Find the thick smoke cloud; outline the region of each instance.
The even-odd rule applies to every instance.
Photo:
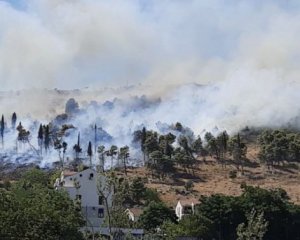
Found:
[[[204,83],[228,80],[237,71],[255,72],[268,71],[276,73],[273,83],[297,81],[299,65],[300,4],[296,1],[279,0],[275,1],[239,1],[235,0],[225,1],[220,0],[206,1],[189,0],[185,1],[118,0],[114,1],[102,0],[21,0],[17,1],[0,1],[0,76],[2,89],[43,88],[64,88],[99,87],[143,83],[157,84],[157,86],[190,82]],[[260,83],[257,79],[251,78],[248,80]]]
[[[299,127],[300,77],[300,4],[298,0],[268,0],[264,1],[228,0],[196,1],[163,0],[159,1],[149,0],[22,0],[6,1],[0,0],[0,76],[1,90],[7,91],[0,94],[1,112],[8,116],[15,110],[23,120],[36,119],[44,123],[48,122],[56,115],[63,112],[65,103],[70,98],[75,98],[85,113],[72,120],[75,126],[83,128],[74,132],[74,143],[79,130],[83,132],[86,127],[96,121],[110,134],[115,137],[118,144],[128,144],[132,131],[142,125],[152,128],[157,128],[157,122],[170,124],[179,121],[193,129],[197,135],[205,129],[209,131],[216,127],[234,132],[245,126],[266,127],[281,127],[290,124]],[[147,94],[151,104],[145,107],[137,105],[142,100],[133,97]],[[114,101],[114,109],[106,108],[101,105],[107,100]],[[81,89],[72,91],[48,90],[53,88],[64,89]]]

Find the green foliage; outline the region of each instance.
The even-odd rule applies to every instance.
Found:
[[[159,176],[163,178],[164,177],[168,174],[172,173],[174,169],[174,164],[172,160],[160,150],[152,151],[149,157],[149,161],[147,165],[150,169],[156,172]]]
[[[142,227],[147,230],[152,231],[154,231],[157,227],[161,226],[164,221],[168,221],[168,220],[175,223],[177,218],[176,217],[174,210],[169,208],[164,204],[160,202],[151,202],[144,210],[143,214],[141,215],[139,220]]]
[[[264,236],[267,231],[268,223],[264,218],[264,216],[263,212],[259,213],[258,213],[253,209],[247,216],[247,224],[243,223],[239,224],[237,228],[237,236],[238,236],[237,240],[262,240]]]
[[[113,160],[114,162],[114,158],[118,153],[118,147],[116,145],[112,145],[109,150],[106,151],[106,156],[110,157],[111,159],[111,167],[110,165],[111,169],[112,169],[114,165]]]
[[[110,214],[111,220],[111,226],[115,228],[132,228],[136,227],[137,223],[130,220],[126,212],[126,209],[120,206],[114,206],[116,207],[111,208]],[[107,215],[104,221],[104,226],[108,226],[108,220]]]
[[[137,177],[133,179],[131,184],[130,185],[130,193],[132,200],[136,203],[140,203],[141,199],[143,199],[145,196],[146,188],[143,181],[140,177]]]
[[[144,199],[145,199],[146,202],[145,203],[147,206],[150,202],[154,201],[152,202],[161,202],[161,200],[159,196],[159,193],[155,190],[157,189],[146,188],[145,195]]]
[[[214,226],[215,232],[214,237],[217,238],[221,237],[223,239],[227,240],[235,239],[236,235],[236,228],[238,224],[244,221],[244,214],[241,206],[239,202],[238,198],[218,194],[208,197],[204,196],[200,198],[201,203],[196,209],[197,213],[206,217],[212,221]]]
[[[225,160],[226,154],[228,150],[228,143],[229,137],[226,131],[225,131],[221,133],[216,137],[215,137],[209,132],[208,131],[205,135],[206,144],[207,142],[206,148],[208,152],[211,156],[213,156],[223,164],[224,160]]]
[[[199,157],[200,155],[203,156],[205,155],[205,153],[201,137],[199,135],[198,137],[192,144],[192,148],[193,152],[195,152]]]
[[[176,125],[171,126],[171,130],[172,129],[180,132],[181,134],[177,139],[179,147],[175,149],[173,145],[176,139],[175,135],[171,133],[165,135],[161,135],[154,131],[146,131],[146,129],[135,131],[133,135],[133,143],[141,143],[141,149],[144,155],[144,161],[147,157],[146,165],[148,169],[150,169],[153,175],[155,174],[162,178],[169,176],[175,171],[174,165],[177,164],[184,167],[186,169],[192,169],[195,163],[194,153],[201,154],[205,152],[202,147],[202,144],[200,136],[195,142],[192,134],[190,133],[191,131],[182,127],[181,123],[176,123]]]
[[[73,203],[69,198],[67,194],[63,192],[51,189],[46,186],[48,181],[40,170],[32,170],[24,175],[20,182],[12,187],[10,191],[0,189],[0,239],[20,239],[41,240],[39,239],[50,240],[63,239],[78,240],[82,239],[82,235],[78,230],[83,223],[80,213],[76,211]]]
[[[181,123],[179,122],[178,121],[175,125],[175,129],[180,132],[181,131],[183,130],[183,127]]]
[[[182,167],[186,170],[187,169],[192,169],[194,164],[195,164],[195,159],[192,155],[187,153],[184,149],[180,148],[176,148],[175,151],[174,156],[174,160],[178,165]]]
[[[48,174],[41,170],[36,168],[32,168],[24,173],[21,180],[20,180],[18,184],[22,184],[37,185],[47,186],[49,182],[49,178]]]
[[[197,237],[203,239],[211,239],[212,231],[212,225],[213,227],[212,221],[205,217],[200,215],[186,215],[188,216],[184,216],[182,220],[178,223],[174,223],[169,221],[164,222],[162,226],[162,230],[163,232],[166,236],[165,240],[172,240],[177,238],[175,237]]]
[[[286,130],[275,130],[273,131],[265,131],[259,136],[258,141],[260,145],[260,151],[259,156],[260,160],[268,165],[272,165],[275,163],[279,163],[285,161],[299,161],[300,157],[300,134],[296,132],[290,132]]]
[[[122,159],[124,168],[124,172],[126,176],[127,174],[127,159],[128,159],[130,155],[129,151],[129,147],[127,146],[123,146],[125,147],[121,147],[119,153],[119,158]]]
[[[9,190],[11,187],[12,186],[10,181],[6,179],[2,182],[0,182],[0,188],[5,188],[3,189]]]
[[[187,182],[186,180],[185,187],[186,191],[192,191],[194,187],[194,184],[192,180],[188,180]]]
[[[233,159],[237,165],[238,170],[241,168],[243,174],[243,168],[244,162],[246,158],[247,148],[246,144],[243,142],[242,141],[239,134],[236,135],[229,139],[228,147],[230,155],[232,155]]]
[[[254,209],[258,212],[264,212],[264,217],[269,223],[268,230],[265,236],[265,240],[293,240],[299,239],[300,235],[298,224],[300,223],[300,207],[289,202],[286,192],[280,189],[266,190],[258,187],[254,187],[243,185],[243,194],[237,197],[220,195],[213,195],[209,197],[203,197],[200,199],[201,203],[196,209],[198,213],[210,219],[213,223],[216,230],[214,237],[226,240],[237,239],[236,230],[238,225],[246,221],[245,216]]]

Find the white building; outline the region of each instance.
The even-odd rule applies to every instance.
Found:
[[[199,203],[199,201],[195,200],[179,200],[177,204],[175,209],[175,213],[178,218],[179,222],[182,219],[184,215],[191,215],[195,213],[195,205]]]
[[[98,187],[100,186],[104,186],[106,182],[105,176],[98,174],[95,170],[91,169],[87,169],[81,172],[77,172],[63,171],[61,174],[61,178],[56,180],[55,187],[62,189],[65,189],[68,193],[71,199],[76,200],[80,200],[82,212],[86,222],[86,227],[91,228],[95,230],[99,229],[103,222],[106,215],[106,209],[104,199],[100,194],[99,196]],[[105,192],[105,196],[108,196],[108,206],[111,207],[112,203],[112,193]]]

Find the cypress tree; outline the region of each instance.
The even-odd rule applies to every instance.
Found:
[[[3,145],[4,135],[5,124],[4,119],[4,115],[2,115],[0,127],[1,136],[2,140],[2,143]]]
[[[44,146],[46,151],[49,149],[50,141],[50,136],[49,125],[46,125],[45,130],[44,142]]]
[[[92,165],[92,156],[93,154],[92,149],[92,145],[91,141],[89,141],[87,153],[90,159],[90,168]]]
[[[146,152],[144,151],[146,151],[145,146],[146,141],[147,137],[147,134],[146,129],[147,128],[143,127],[141,137],[141,149],[143,153],[143,160],[145,165]]]
[[[76,158],[77,160],[79,156],[79,152],[80,154],[82,150],[80,146],[80,133],[78,133],[78,137],[77,144],[75,144],[73,148],[75,152]]]
[[[40,148],[41,153],[42,155],[43,140],[43,127],[41,123],[39,128],[38,135],[38,144]]]
[[[15,129],[16,127],[17,116],[15,112],[12,114],[11,125],[12,125],[12,129]]]

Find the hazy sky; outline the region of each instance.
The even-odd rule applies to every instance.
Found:
[[[1,112],[8,120],[14,110],[27,129],[32,122],[30,117],[46,122],[64,111],[65,101],[71,97],[75,97],[85,112],[71,122],[82,131],[90,125],[97,124],[119,139],[117,144],[126,145],[131,141],[133,130],[143,125],[150,129],[156,129],[158,120],[169,125],[178,121],[194,130],[196,134],[204,133],[204,129],[211,131],[217,126],[221,130],[225,129],[232,133],[236,132],[245,126],[264,127],[300,126],[300,0],[12,0],[0,0],[0,90],[32,88],[60,88],[69,89],[89,87],[92,89],[107,86],[124,86],[128,84],[142,84],[134,88],[121,88],[99,91],[73,91],[71,95],[61,94],[57,91],[39,91],[31,90],[12,93],[0,94]],[[147,106],[147,100],[129,97],[149,93],[150,98],[160,96],[161,102]],[[115,108],[107,109],[99,104],[116,98],[123,99],[115,101]],[[91,100],[100,102],[96,109],[93,104],[88,104]],[[77,131],[70,143],[77,141]],[[15,136],[11,142],[15,147]],[[198,84],[207,84],[200,88]],[[165,87],[172,84],[172,88]]]
[[[296,0],[202,0],[113,0],[0,0],[0,81],[1,89],[42,88],[71,88],[111,86],[140,83],[145,84],[161,85],[191,82],[204,83],[228,80],[237,72],[258,73],[268,71],[275,75],[273,82],[283,81],[290,82],[298,81],[300,65],[300,49],[299,45],[300,33],[300,1]]]

